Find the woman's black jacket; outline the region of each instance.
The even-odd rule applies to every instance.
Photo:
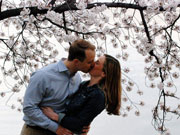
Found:
[[[82,82],[77,93],[74,95],[71,101],[66,108],[65,116],[64,117],[61,121],[60,125],[61,125],[65,128],[69,129],[70,130],[74,133],[82,133],[82,130],[84,126],[88,126],[98,114],[100,114],[105,108],[105,97],[104,93],[97,84],[89,87],[87,87],[89,81],[84,81],[86,82]]]

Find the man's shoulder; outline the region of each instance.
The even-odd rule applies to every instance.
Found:
[[[57,63],[52,63],[45,66],[38,70],[44,72],[45,71],[54,70],[52,69],[57,69],[57,65],[61,62],[55,62]]]
[[[50,64],[39,69],[32,73],[32,76],[36,76],[34,75],[43,77],[47,75],[48,75],[49,72],[54,72],[52,71],[56,69],[56,65],[58,64],[54,63],[52,64]]]
[[[49,73],[58,72],[58,65],[57,67],[58,63],[52,63],[50,64],[49,64],[39,69],[35,72],[34,73],[34,74],[45,75],[45,76],[49,74]]]
[[[46,72],[42,70],[38,70],[34,72],[33,72],[31,76],[31,78],[46,78],[45,75],[46,77]]]

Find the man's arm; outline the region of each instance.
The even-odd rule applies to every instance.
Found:
[[[46,84],[48,84],[48,83],[45,78],[45,76],[40,72],[36,72],[38,73],[33,74],[31,78],[30,82],[27,89],[25,93],[23,107],[23,111],[25,115],[30,121],[31,122],[40,127],[51,130],[51,131],[56,132],[58,128],[58,124],[50,119],[44,115],[39,107],[39,103],[42,101],[44,93],[45,93],[46,88]]]
[[[59,116],[61,115],[59,115],[53,111],[53,109],[49,107],[41,107],[43,113],[49,118],[53,120],[58,122]],[[57,135],[72,135],[73,134],[70,130],[66,129],[61,126],[59,126],[56,132]],[[59,113],[64,116],[61,117],[63,117],[66,115],[64,113]]]

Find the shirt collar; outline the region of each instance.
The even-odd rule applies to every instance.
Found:
[[[66,59],[67,58],[62,58],[58,63],[58,71],[61,72],[65,72],[71,77],[72,77],[77,73],[71,74],[69,70],[64,63],[64,62]]]
[[[65,72],[65,71],[69,72],[69,71],[65,64],[64,63],[64,58],[62,58],[58,63],[58,71],[61,72]]]

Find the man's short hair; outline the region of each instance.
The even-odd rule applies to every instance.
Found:
[[[75,59],[77,59],[82,62],[86,58],[85,51],[86,50],[90,49],[91,50],[95,50],[95,46],[93,45],[89,42],[83,39],[77,39],[79,40],[75,40],[71,45],[69,49],[69,51],[68,60],[71,61]]]

